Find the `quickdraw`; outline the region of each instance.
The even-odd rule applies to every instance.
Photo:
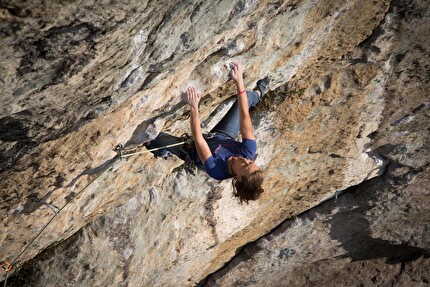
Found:
[[[11,270],[12,268],[12,266],[9,262],[5,261],[0,261],[0,263],[1,267],[7,271],[7,272]]]
[[[193,138],[187,133],[185,133],[181,135],[181,137],[183,141],[183,146],[185,150],[187,150],[194,147],[194,143]]]
[[[116,151],[118,155],[122,160],[123,158],[123,154],[124,146],[121,144],[119,144],[115,146],[114,151]]]

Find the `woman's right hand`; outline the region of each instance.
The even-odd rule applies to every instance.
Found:
[[[236,62],[238,61],[234,61],[230,63],[231,71],[231,76],[233,80],[237,82],[242,81],[243,81],[243,68],[241,64],[242,63]]]
[[[186,93],[188,105],[192,108],[196,108],[194,109],[198,110],[199,103],[201,98],[201,94],[199,94],[195,88],[196,87],[191,86],[189,87],[188,88]]]

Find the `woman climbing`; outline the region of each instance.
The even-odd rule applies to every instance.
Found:
[[[198,108],[201,96],[194,87],[189,87],[186,93],[188,103],[190,107],[190,122],[194,146],[187,150],[179,147],[175,147],[158,150],[153,152],[155,156],[166,158],[171,152],[185,161],[191,161],[198,167],[204,169],[212,177],[219,180],[233,178],[232,183],[235,197],[237,197],[240,203],[258,199],[264,190],[261,186],[264,178],[263,172],[253,161],[256,154],[256,142],[250,115],[249,108],[256,105],[260,98],[263,97],[269,83],[269,77],[257,81],[256,90],[246,91],[243,80],[243,69],[241,64],[237,62],[231,62],[231,77],[235,81],[237,90],[237,99],[224,117],[210,132],[211,137],[204,137],[201,128]],[[183,141],[183,139],[162,132],[159,136],[146,145],[149,150]],[[242,142],[234,140],[240,131]]]

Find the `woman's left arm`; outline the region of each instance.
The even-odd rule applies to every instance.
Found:
[[[249,112],[249,108],[247,94],[244,84],[243,77],[243,69],[242,65],[238,62],[232,62],[231,65],[232,70],[231,75],[234,81],[236,82],[238,107],[240,115],[240,132],[243,138],[255,140],[255,136],[251,119]]]

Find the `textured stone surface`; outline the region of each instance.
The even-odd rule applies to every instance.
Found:
[[[303,250],[319,247],[323,252],[314,261],[299,256],[287,266],[273,254],[271,261],[257,252],[252,263],[266,270],[273,264],[286,267],[284,277],[294,269],[301,275],[312,269],[316,280],[298,276],[290,285],[321,281],[317,259],[336,262],[324,267],[333,279],[338,274],[348,274],[347,268],[359,269],[360,264],[350,260],[365,260],[366,269],[390,273],[397,267],[423,281],[428,262],[427,172],[429,157],[428,41],[429,15],[427,4],[422,1],[328,1],[213,1],[101,2],[86,1],[13,3],[1,4],[1,87],[0,132],[2,180],[0,184],[2,224],[0,235],[2,260],[12,261],[53,215],[52,206],[62,207],[91,181],[114,156],[112,148],[116,143],[139,142],[165,130],[179,135],[188,130],[188,113],[180,94],[191,83],[205,93],[201,108],[205,128],[209,129],[218,119],[211,114],[217,104],[227,99],[235,91],[228,79],[226,65],[232,59],[243,61],[246,71],[245,80],[250,89],[257,79],[269,73],[273,78],[272,92],[252,114],[259,148],[257,163],[268,170],[263,199],[246,206],[239,206],[231,196],[230,183],[211,180],[199,171],[196,177],[185,173],[178,159],[166,161],[146,155],[117,162],[63,210],[60,214],[16,263],[23,264],[50,246],[48,250],[28,263],[11,283],[26,277],[38,286],[193,286],[220,268],[244,245],[259,238],[287,219],[320,204],[341,190],[358,185],[367,192],[386,185],[391,192],[371,199],[381,204],[368,203],[349,194],[350,202],[336,223],[348,226],[348,213],[370,224],[356,230],[371,243],[366,256],[362,258],[356,240],[348,241],[350,234],[332,231],[326,222],[334,209],[309,221],[302,219],[295,238]],[[376,240],[389,246],[406,245],[424,256],[401,267],[384,265],[385,254],[372,257],[372,244]],[[227,285],[245,281],[232,269],[207,281]],[[282,257],[293,256],[285,236],[274,244],[285,247]],[[385,172],[387,163],[393,165],[375,187],[362,187]],[[366,206],[367,217],[356,215],[353,207],[359,204]],[[307,224],[316,226],[313,237],[303,240]],[[275,287],[284,278],[273,274]],[[412,222],[411,228],[398,228]],[[411,191],[411,197],[400,194]]]
[[[379,286],[427,286],[430,281],[430,243],[428,235],[430,224],[428,215],[430,174],[427,168],[420,171],[408,170],[396,164],[390,164],[389,170],[382,176],[348,189],[340,196],[285,222],[269,234],[247,246],[227,264],[224,268],[207,278],[205,286]]]
[[[388,164],[382,175],[345,190],[342,195],[308,211],[293,219],[287,220],[274,231],[246,247],[223,268],[205,279],[205,286],[393,286],[428,286],[430,281],[429,200],[429,117],[428,76],[429,60],[428,53],[424,48],[430,43],[425,31],[429,28],[429,10],[425,3],[416,3],[405,9],[393,7],[399,13],[389,13],[380,27],[375,30],[378,34],[362,43],[353,53],[363,55],[373,50],[378,52],[367,65],[375,63],[390,70],[385,70],[385,88],[379,95],[385,99],[379,128],[369,136],[372,140],[367,146],[368,150],[380,159],[385,159]],[[356,76],[370,70],[360,62],[351,66]],[[388,26],[394,24],[397,32],[391,34]],[[356,82],[363,82],[359,77]]]

